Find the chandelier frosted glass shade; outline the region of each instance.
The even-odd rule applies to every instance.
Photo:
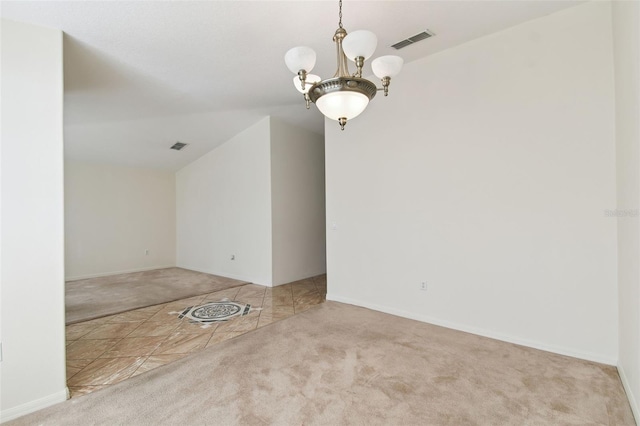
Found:
[[[358,30],[350,33],[343,39],[342,46],[345,54],[350,60],[355,61],[357,57],[363,57],[365,61],[370,58],[376,50],[377,44],[377,37],[373,32],[365,30]]]
[[[285,62],[290,71],[296,74],[301,70],[305,70],[306,72],[310,72],[316,64],[316,54],[314,50],[305,46],[291,48],[285,55]]]
[[[323,96],[316,101],[316,105],[321,112],[328,118],[337,121],[341,118],[349,120],[358,116],[365,110],[369,102],[369,98],[362,93],[352,92],[333,92]]]
[[[388,55],[377,58],[373,60],[371,64],[373,72],[378,78],[383,79],[386,77],[394,77],[399,74],[402,68],[403,64],[403,60],[401,57],[393,55]]]

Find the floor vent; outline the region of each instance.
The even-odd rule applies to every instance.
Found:
[[[415,43],[428,38],[435,36],[435,34],[428,30],[422,32],[406,39],[396,43],[391,46],[397,50],[401,49]]]
[[[172,145],[170,149],[176,150],[180,150],[184,148],[184,147],[188,145],[185,143],[177,142],[173,145]]]

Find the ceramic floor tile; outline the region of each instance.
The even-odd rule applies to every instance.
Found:
[[[242,297],[237,299],[238,302],[251,305],[252,309],[258,308],[262,306],[264,298],[265,297],[262,296],[258,297]]]
[[[187,307],[196,305],[200,304],[205,297],[204,294],[200,296],[194,297],[186,299],[183,299],[176,301],[168,303],[163,307],[163,310],[176,310],[180,311]]]
[[[128,337],[138,337],[167,336],[171,335],[182,322],[176,316],[170,317],[166,316],[165,322],[157,321],[147,321],[141,325],[131,333],[130,333]]]
[[[81,337],[80,339],[101,339],[124,338],[137,328],[143,322],[126,322],[122,323],[108,323],[98,327],[89,333]]]
[[[285,319],[294,315],[293,310],[289,313],[278,313],[274,314],[266,313],[261,314],[259,320],[258,324],[258,328],[271,323]]]
[[[68,380],[80,371],[83,369],[79,368],[74,368],[66,366],[66,379]]]
[[[254,290],[243,292],[242,289],[241,290],[236,296],[234,300],[243,302],[247,299],[263,299],[265,294],[265,293],[264,289],[259,291],[254,291]]]
[[[292,294],[281,294],[265,295],[264,300],[262,305],[263,307],[268,306],[289,306],[293,304],[293,299]]]
[[[160,308],[157,310],[136,310],[127,312],[113,316],[109,321],[110,323],[127,322],[138,322],[145,321],[152,317],[155,313],[162,308]]]
[[[233,338],[239,336],[246,333],[242,332],[225,332],[223,333],[214,333],[213,335],[209,341],[206,346],[208,348],[215,345],[216,344]]]
[[[146,359],[146,357],[128,357],[124,358],[100,358],[94,361],[74,376],[68,382],[68,386],[81,386],[115,384],[127,378],[133,374]]]
[[[276,321],[277,320],[274,320],[272,316],[268,315],[264,315],[264,316],[261,315],[259,319],[258,326],[257,328],[260,328],[270,324]]]
[[[184,334],[210,334],[214,332],[219,325],[219,323],[215,322],[204,324],[193,322],[187,320],[183,320],[175,331]]]
[[[66,341],[72,340],[76,340],[83,336],[87,334],[99,326],[98,324],[94,323],[88,324],[90,323],[76,323],[78,324],[73,324],[66,327]]]
[[[314,287],[316,286],[316,282],[311,278],[307,278],[309,279],[305,279],[297,281],[291,284],[292,289],[299,288],[310,287],[308,286]]]
[[[280,294],[291,294],[292,290],[292,288],[291,284],[285,284],[283,285],[282,285],[266,289],[265,293]]]
[[[268,315],[275,315],[279,314],[284,315],[289,315],[289,316],[294,314],[294,309],[292,304],[287,305],[280,305],[268,306],[264,306],[261,311],[261,315],[267,314]]]
[[[239,286],[235,288],[220,291],[206,295],[204,299],[203,298],[203,303],[209,301],[220,301],[224,299],[228,299],[233,300],[235,299],[240,289]]]
[[[294,307],[297,307],[299,305],[313,305],[318,304],[323,302],[325,298],[321,294],[315,293],[303,294],[294,298]]]
[[[76,398],[104,388],[108,386],[88,386],[74,387],[70,386],[69,389],[71,399],[72,398]]]
[[[326,288],[327,282],[327,277],[325,273],[324,275],[322,275],[315,277],[312,278],[313,282],[317,285],[324,285]]]
[[[104,317],[98,318],[92,320],[80,322],[81,323],[71,324],[72,325],[81,324],[88,325],[92,325],[97,326],[106,324],[108,321],[112,316],[108,316]]]
[[[83,359],[81,360],[67,360],[66,365],[66,370],[67,380],[68,380],[83,369],[93,361],[93,359]]]
[[[134,312],[147,313],[151,314],[152,313],[158,312],[160,310],[165,307],[166,303],[162,303],[162,304],[155,305],[147,307],[134,310]]]
[[[189,353],[204,348],[212,335],[210,334],[189,334],[175,333],[169,337],[154,351],[153,355],[175,354],[180,353]]]
[[[67,360],[79,360],[94,359],[98,357],[117,343],[119,339],[102,339],[98,340],[78,340],[66,347],[66,354]]]
[[[187,307],[198,305],[199,303],[194,304],[174,304],[170,306],[168,305],[148,319],[148,321],[157,322],[165,322],[173,318],[177,319],[180,312],[184,311]]]
[[[165,336],[153,336],[149,337],[128,337],[121,340],[99,357],[101,358],[108,358],[125,357],[150,355],[166,338]]]
[[[298,286],[293,286],[291,290],[292,290],[293,296],[294,298],[302,294],[317,293],[318,291],[315,284],[311,283],[307,283],[309,284],[301,284]]]
[[[247,285],[240,286],[239,289],[239,294],[244,294],[254,292],[264,292],[268,287],[255,284],[245,284]]]
[[[258,324],[259,319],[256,315],[256,317],[246,317],[237,319],[233,321],[232,326],[229,331],[234,332],[247,332],[256,329]]]
[[[172,362],[181,359],[189,354],[167,354],[165,355],[155,355],[149,356],[145,362],[137,369],[131,377],[136,376],[143,373]]]
[[[78,368],[82,369],[84,368],[91,363],[95,359],[69,359],[71,360],[67,360],[66,364],[67,368]]]
[[[67,326],[67,362],[68,384],[72,397],[77,397],[150,370],[166,364],[203,349],[311,308],[325,299],[326,287],[326,275],[271,288],[250,284],[204,295],[140,309]],[[205,329],[200,324],[179,319],[177,313],[188,307],[225,299],[251,304],[253,309],[247,316],[233,318],[227,322],[213,323]]]
[[[239,317],[234,317],[227,321],[223,321],[219,322],[216,331],[223,332],[238,331],[247,329],[247,331],[256,327],[250,328],[246,328],[249,327],[247,323],[255,322],[257,326],[257,321],[261,313],[261,310],[253,310],[248,315]]]

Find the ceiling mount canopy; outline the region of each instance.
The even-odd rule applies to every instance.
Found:
[[[312,101],[326,117],[338,121],[343,131],[346,121],[356,117],[363,112],[379,90],[383,90],[386,97],[391,78],[396,76],[402,68],[403,61],[401,57],[392,55],[379,57],[371,62],[374,74],[381,79],[382,88],[378,88],[374,83],[361,77],[364,64],[373,54],[377,46],[377,38],[374,33],[366,30],[358,30],[347,35],[342,23],[342,0],[339,0],[339,26],[334,35],[333,40],[336,44],[337,52],[337,71],[332,78],[322,80],[319,76],[310,73],[316,62],[316,54],[313,49],[303,46],[291,48],[285,55],[285,62],[290,71],[296,74],[293,80],[295,86],[303,95],[308,109]],[[347,58],[355,63],[356,71],[351,75],[349,71]]]

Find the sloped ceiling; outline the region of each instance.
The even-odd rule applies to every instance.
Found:
[[[323,133],[324,120],[315,107],[307,111],[299,94],[292,86],[292,75],[284,64],[283,55],[291,46],[308,45],[318,52],[318,62],[313,72],[327,78],[335,72],[335,49],[332,39],[338,20],[338,1],[332,1],[32,1],[6,2],[1,3],[1,17],[60,29],[65,32],[65,144],[66,158],[173,170],[177,170],[225,141],[266,115],[272,115],[318,133]],[[346,30],[369,29],[378,35],[379,43],[375,56],[398,53],[407,63],[471,40],[580,3],[573,1],[346,1],[343,7],[343,22]],[[397,52],[388,46],[427,29],[437,36]],[[177,140],[191,144],[179,153],[167,149]]]

